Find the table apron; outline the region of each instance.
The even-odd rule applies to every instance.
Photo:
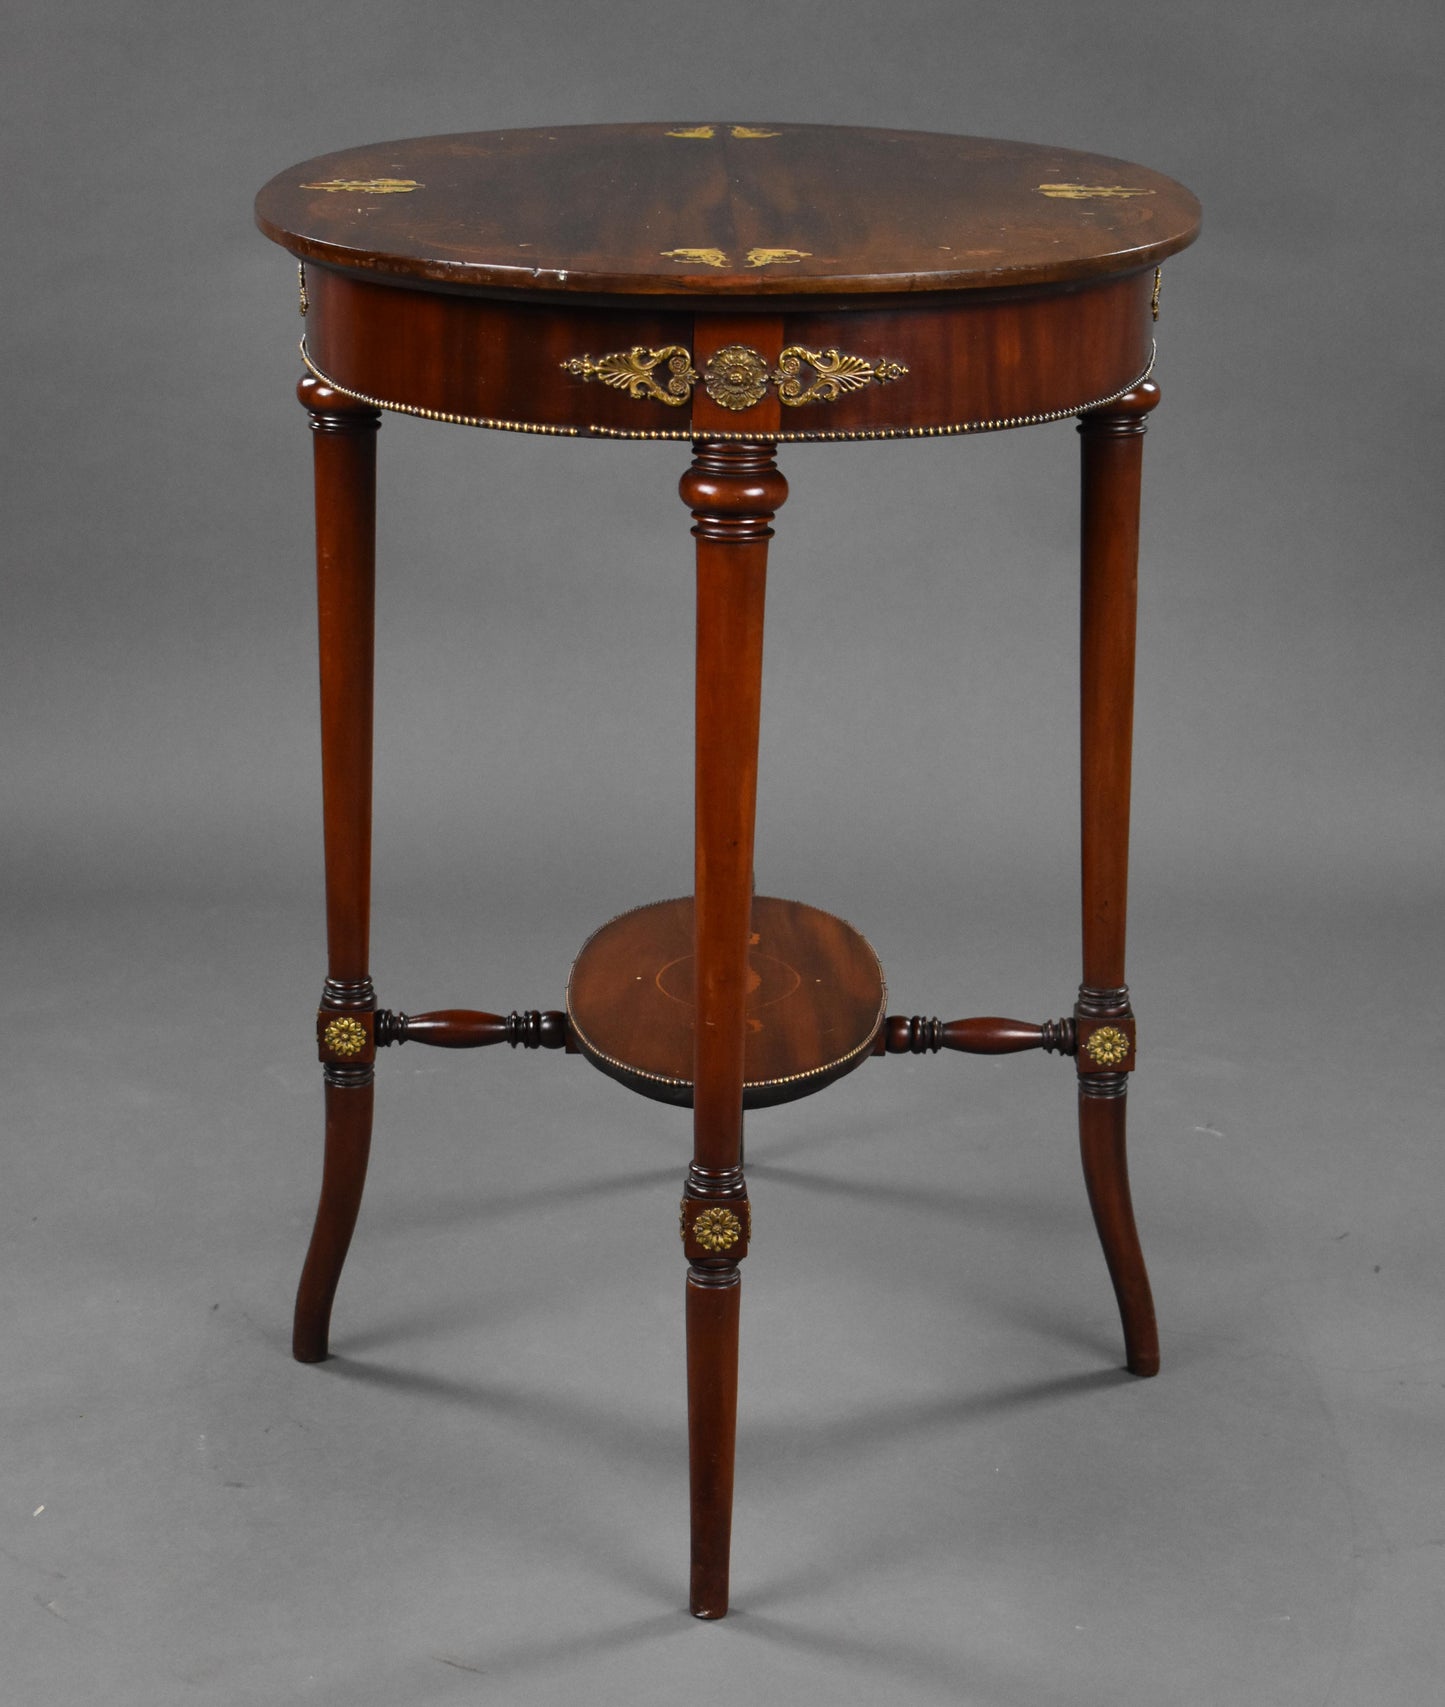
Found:
[[[617,306],[542,304],[384,284],[311,262],[305,266],[305,356],[314,371],[337,388],[376,406],[460,424],[573,436],[693,439],[695,400],[707,418],[706,436],[823,441],[984,431],[1063,418],[1113,398],[1147,374],[1152,364],[1152,268],[1087,284],[1005,293],[959,292],[957,302],[838,310],[759,305],[757,350],[746,340],[750,314],[736,299],[683,311],[627,301]],[[717,350],[708,325],[726,319],[734,358],[697,359],[698,350]],[[782,354],[773,358],[781,318]]]

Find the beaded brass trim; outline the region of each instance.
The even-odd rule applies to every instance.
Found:
[[[709,429],[704,435],[689,429],[632,429],[590,424],[584,427],[525,422],[499,418],[487,418],[435,411],[415,405],[377,398],[351,388],[324,372],[310,357],[304,336],[300,344],[300,354],[308,370],[331,389],[373,408],[456,425],[550,436],[593,437],[608,439],[690,442],[699,437],[725,442],[757,440],[757,432]],[[1145,370],[1111,393],[1057,410],[1003,418],[919,427],[768,432],[769,443],[857,442],[954,436],[1061,421],[1112,404],[1152,376],[1157,351],[1153,349]]]
[[[744,1080],[744,1092],[772,1089],[837,1072],[860,1056],[872,1052],[876,1043],[878,1029],[886,1015],[886,991],[874,1031],[866,1042],[833,1061],[807,1071],[767,1080]],[[635,1079],[643,1079],[656,1084],[691,1090],[694,1081],[650,1072],[611,1056],[599,1048],[580,1028],[568,1003],[568,1025],[587,1056],[595,1061],[604,1062]]]
[[[325,373],[311,358],[304,335],[300,343],[300,354],[308,370],[319,380],[341,394],[373,408],[451,424],[548,436],[584,436],[584,429],[573,426],[521,422],[502,418],[483,418],[433,410],[420,406],[376,398],[346,386]],[[690,432],[670,436],[691,439]]]
[[[744,1080],[744,1091],[771,1089],[837,1072],[860,1056],[871,1052],[887,1015],[888,994],[880,963],[880,1006],[868,1039],[839,1058],[803,1072],[767,1080]],[[650,1072],[614,1057],[599,1048],[578,1025],[571,1001],[570,972],[564,1001],[569,1027],[585,1054],[595,1061],[603,1062],[635,1078],[680,1089],[693,1089],[694,1081]],[[648,902],[617,915],[599,930],[635,913],[647,910],[659,903]],[[849,929],[862,936],[847,920],[839,920]],[[710,438],[725,436],[709,433]]]

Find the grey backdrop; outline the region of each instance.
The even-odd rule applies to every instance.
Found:
[[[1409,1704],[1433,1698],[1445,1653],[1438,968],[1441,944],[1440,11],[1432,4],[771,4],[55,4],[11,0],[0,49],[5,158],[4,1108],[0,1638],[16,1701],[66,1704],[671,1701],[721,1692],[762,1702]],[[383,136],[540,123],[714,117],[870,123],[1023,137],[1137,158],[1187,181],[1206,205],[1204,239],[1165,268],[1157,412],[1147,445],[1131,971],[1145,1044],[1131,1105],[1136,1196],[1161,1311],[1164,1375],[1131,1382],[1076,1169],[1068,1069],[1043,1060],[884,1062],[751,1128],[759,1239],[747,1266],[734,1617],[713,1628],[686,1619],[680,1275],[672,1223],[687,1123],[553,1057],[384,1059],[371,1184],[323,1369],[288,1361],[289,1302],[318,1182],[321,1095],[307,1033],[323,967],[306,430],[296,405],[294,270],[249,224],[253,190],[292,160]],[[388,1005],[555,1006],[571,954],[601,919],[689,884],[689,551],[676,447],[534,441],[387,419],[383,431],[374,975]],[[901,1011],[1062,1013],[1075,986],[1074,441],[1068,425],[964,441],[794,450],[773,561],[758,846],[760,886],[844,913],[874,939]]]

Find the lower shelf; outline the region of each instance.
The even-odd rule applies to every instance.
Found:
[[[885,1019],[886,993],[881,967],[870,943],[844,921],[798,902],[755,896],[749,961],[751,987],[746,1006],[744,1107],[759,1108],[806,1097],[867,1059]],[[567,987],[567,1016],[577,1047],[600,1070],[642,1094],[677,1106],[692,1106],[694,1036],[693,901],[686,897],[641,907],[607,923],[586,942],[572,968]]]

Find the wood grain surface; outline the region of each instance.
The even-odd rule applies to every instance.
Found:
[[[1197,236],[1200,208],[1190,191],[1159,173],[1110,157],[1018,142],[920,132],[810,125],[682,121],[468,133],[374,144],[308,160],[275,176],[256,198],[260,229],[298,256],[405,280],[517,292],[732,296],[896,293],[1062,283],[1153,266]]]
[[[767,1106],[807,1095],[866,1061],[883,1020],[885,1001],[882,971],[870,944],[847,923],[817,909],[777,898],[755,897],[745,1013],[745,1107]],[[609,1075],[650,1097],[682,1106],[691,1105],[694,1044],[693,902],[688,897],[649,905],[616,918],[590,938],[574,963],[568,985],[568,1012],[579,1050]]]

